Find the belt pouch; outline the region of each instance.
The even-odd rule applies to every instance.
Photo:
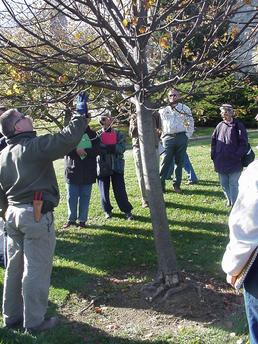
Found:
[[[41,218],[41,212],[43,204],[43,200],[33,200],[33,206],[34,214],[34,218],[35,222],[39,222]]]

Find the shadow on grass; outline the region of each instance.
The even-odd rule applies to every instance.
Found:
[[[205,196],[210,196],[220,198],[224,197],[222,191],[207,190],[193,187],[192,185],[190,186],[181,185],[182,190],[182,194],[180,196],[196,195]],[[165,194],[175,194],[174,190],[172,185],[166,185],[166,190]]]
[[[240,314],[242,296],[229,292],[225,293],[225,283],[211,285],[214,276],[188,275],[194,285],[198,287],[198,291],[194,288],[178,293],[166,300],[161,299],[151,303],[146,300],[141,291],[142,284],[133,283],[126,273],[123,275],[114,275],[102,277],[88,276],[88,280],[85,284],[83,290],[72,290],[77,296],[77,303],[76,307],[74,299],[72,299],[68,308],[72,319],[76,318],[76,313],[81,315],[84,309],[89,309],[86,305],[90,305],[92,300],[95,299],[94,306],[99,307],[111,307],[112,313],[107,312],[106,318],[111,324],[114,320],[119,326],[129,326],[129,322],[135,317],[135,321],[137,321],[139,314],[137,310],[141,310],[141,317],[147,321],[152,321],[154,314],[160,314],[160,321],[164,320],[166,329],[174,323],[175,318],[179,319],[183,319],[200,323],[212,323],[211,328],[218,328],[232,333],[232,325],[228,329],[224,319],[228,321],[232,314]],[[82,271],[71,271],[77,269],[62,269],[55,273],[66,275],[82,274]],[[62,288],[64,285],[61,279],[54,278],[53,285],[57,288]],[[92,318],[93,309],[85,313],[82,317],[86,321]],[[236,331],[240,334],[246,333],[242,326]],[[141,341],[132,341],[127,343],[141,343]],[[170,316],[170,318],[161,318],[166,316]],[[123,317],[129,321],[123,321]],[[72,312],[72,307],[74,307],[74,312]],[[119,339],[116,337],[111,340]],[[105,339],[108,339],[105,334]]]
[[[228,207],[227,209],[225,206],[224,210],[216,209],[209,207],[203,207],[194,205],[186,204],[182,204],[174,202],[168,201],[165,202],[167,208],[181,209],[185,209],[191,211],[197,211],[207,214],[205,213],[210,213],[218,215],[228,215],[230,211]]]
[[[54,330],[39,334],[34,336],[22,333],[22,330],[18,331],[13,331],[2,329],[0,329],[0,343],[9,344],[36,344],[34,343],[41,344],[86,344],[140,344],[144,343],[149,344],[164,344],[168,341],[156,340],[152,341],[146,340],[136,340],[128,338],[128,339],[113,335],[111,336],[106,332],[94,327],[84,323],[77,321],[69,321],[65,320],[57,327]]]

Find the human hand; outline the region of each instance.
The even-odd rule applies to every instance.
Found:
[[[87,155],[87,154],[83,148],[78,148],[77,147],[76,152],[80,157],[83,157]]]
[[[228,283],[232,285],[234,288],[234,286],[237,276],[234,276],[227,274],[227,279],[226,277],[227,283]]]

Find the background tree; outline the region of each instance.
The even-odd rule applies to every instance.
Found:
[[[68,78],[61,90],[65,94],[73,95],[80,89],[89,89],[102,104],[105,99],[98,96],[105,90],[108,97],[114,97],[115,93],[122,96],[125,102],[130,101],[135,105],[137,116],[140,144],[146,187],[148,191],[151,217],[158,260],[158,272],[154,296],[171,287],[177,286],[180,282],[180,274],[177,268],[175,252],[172,245],[157,165],[152,158],[155,148],[152,126],[152,111],[163,103],[164,93],[169,86],[191,85],[187,92],[192,94],[198,82],[218,76],[225,76],[238,70],[245,71],[242,59],[247,51],[255,47],[257,40],[257,11],[254,6],[232,0],[199,1],[195,0],[174,1],[150,0],[131,0],[127,1],[103,0],[94,1],[83,0],[77,1],[45,0],[35,3],[1,0],[6,10],[4,14],[7,21],[3,22],[0,34],[1,49],[0,55],[4,61],[23,71],[33,70],[40,78],[48,81],[59,76]],[[236,14],[247,10],[249,14],[248,19],[238,27],[231,22]],[[240,39],[248,31],[249,46],[245,48]],[[69,66],[72,72],[60,74],[63,66]],[[246,60],[247,65],[251,64],[251,60]],[[251,24],[253,30],[247,30]]]

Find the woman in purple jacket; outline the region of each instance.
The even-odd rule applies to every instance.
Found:
[[[214,163],[215,170],[219,175],[219,179],[224,193],[227,200],[227,206],[233,206],[236,200],[238,193],[238,182],[243,166],[241,160],[247,151],[248,149],[248,139],[246,129],[241,121],[234,119],[234,112],[232,106],[229,104],[223,104],[220,108],[222,120],[215,129],[212,135],[211,148],[211,158]]]

